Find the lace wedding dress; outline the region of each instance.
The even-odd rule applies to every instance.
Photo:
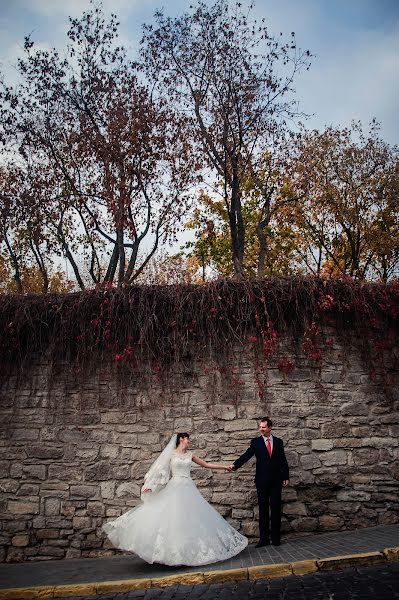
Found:
[[[135,553],[149,563],[160,563],[168,565],[203,565],[231,558],[247,547],[248,540],[225,521],[219,513],[204,499],[191,478],[192,452],[182,454],[174,451],[170,460],[171,478],[165,487],[155,494],[145,493],[145,502],[127,512],[117,519],[104,525],[103,529],[115,547]]]

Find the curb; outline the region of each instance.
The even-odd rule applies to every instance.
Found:
[[[380,551],[338,556],[316,560],[306,560],[289,563],[283,563],[240,568],[236,569],[179,574],[157,578],[149,578],[114,581],[18,588],[0,589],[0,600],[29,600],[97,595],[130,591],[134,590],[164,587],[176,585],[190,585],[224,583],[232,581],[268,579],[297,575],[301,576],[319,571],[329,571],[340,570],[352,567],[362,567],[389,562],[399,562],[399,546]]]

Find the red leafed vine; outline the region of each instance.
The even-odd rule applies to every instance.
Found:
[[[245,381],[233,366],[238,351],[244,351],[252,359],[259,396],[265,395],[268,367],[276,367],[285,378],[295,369],[297,356],[318,368],[334,344],[331,329],[343,344],[356,338],[359,342],[359,349],[371,380],[379,379],[389,385],[387,361],[391,361],[399,344],[399,281],[384,284],[357,282],[350,280],[329,280],[297,278],[241,281],[221,280],[203,285],[135,286],[119,289],[99,289],[71,294],[25,295],[0,295],[0,365],[3,377],[43,356],[55,364],[61,361],[84,368],[102,362],[113,363],[121,377],[139,378],[141,382],[168,384],[174,373],[201,370],[201,374],[210,374],[212,364],[224,378],[230,373],[230,383],[236,390],[245,387]],[[291,354],[282,344],[282,340],[292,339]]]

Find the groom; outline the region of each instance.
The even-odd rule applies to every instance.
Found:
[[[280,546],[281,505],[282,486],[287,486],[289,482],[289,469],[284,450],[284,446],[281,439],[272,435],[272,421],[269,417],[265,417],[260,420],[259,428],[260,436],[252,439],[249,447],[230,467],[230,471],[235,471],[248,461],[252,456],[256,455],[256,470],[255,481],[257,492],[259,508],[259,523],[260,539],[256,547],[268,546],[270,534],[273,546]],[[269,517],[269,506],[270,508],[270,520]]]

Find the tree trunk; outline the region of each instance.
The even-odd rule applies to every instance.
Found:
[[[242,209],[239,188],[240,185],[238,176],[233,164],[233,176],[231,194],[231,202],[229,214],[229,218],[232,244],[232,257],[235,276],[241,278],[245,276],[243,265],[245,241],[245,229],[242,214]]]
[[[16,283],[18,293],[23,293],[23,288],[18,260],[17,256],[13,251],[11,245],[5,232],[4,233],[4,238],[11,260],[14,269],[14,273],[13,277]]]

